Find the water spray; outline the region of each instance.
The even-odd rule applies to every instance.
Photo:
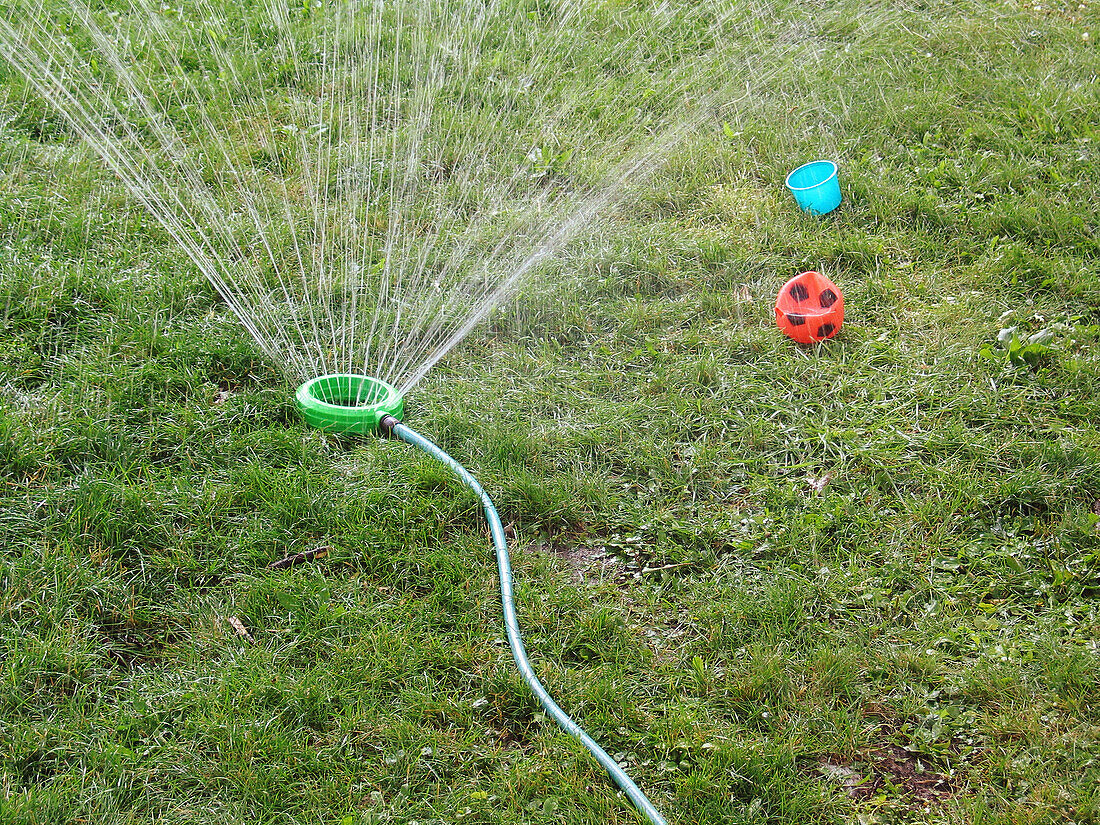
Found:
[[[505,531],[492,500],[474,476],[462,465],[432,441],[401,422],[403,411],[403,395],[394,388],[380,379],[350,374],[334,374],[315,378],[301,385],[296,392],[296,403],[307,424],[329,432],[364,434],[373,432],[402,441],[421,450],[451,469],[467,488],[479,498],[489,525],[499,573],[502,611],[509,647],[520,674],[547,714],[557,725],[584,745],[641,814],[653,825],[667,825],[666,820],[631,778],[605,750],[557,704],[535,674],[523,642],[514,603],[513,577]]]

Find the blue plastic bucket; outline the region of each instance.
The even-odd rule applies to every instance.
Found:
[[[833,210],[840,204],[842,199],[839,183],[837,164],[831,161],[823,160],[804,164],[793,171],[786,177],[786,185],[794,196],[802,210],[810,214],[823,215]]]

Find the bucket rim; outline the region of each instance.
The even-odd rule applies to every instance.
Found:
[[[786,185],[792,192],[797,191],[804,191],[818,187],[827,183],[837,176],[838,172],[838,168],[837,163],[831,160],[823,159],[808,162],[799,166],[788,174],[786,180]],[[823,164],[831,167],[830,174],[822,180],[816,182],[808,186],[796,186],[791,183],[791,179],[800,172],[808,168]]]

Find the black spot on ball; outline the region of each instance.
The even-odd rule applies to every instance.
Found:
[[[800,283],[796,283],[790,287],[788,294],[797,302],[805,301],[809,296],[809,292],[806,286]]]
[[[830,323],[825,323],[818,327],[816,334],[817,337],[822,338],[826,338],[834,332],[836,328],[834,324]]]
[[[838,299],[838,297],[834,291],[830,289],[826,289],[821,292],[819,300],[822,308],[830,308]]]
[[[792,313],[786,313],[786,320],[793,326],[800,326],[805,324],[806,320],[804,316]]]

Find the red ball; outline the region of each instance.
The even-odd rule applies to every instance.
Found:
[[[833,337],[842,327],[844,312],[844,300],[841,290],[828,278],[814,271],[806,271],[789,280],[778,293],[775,308],[777,324],[784,333],[797,342],[806,345]]]

